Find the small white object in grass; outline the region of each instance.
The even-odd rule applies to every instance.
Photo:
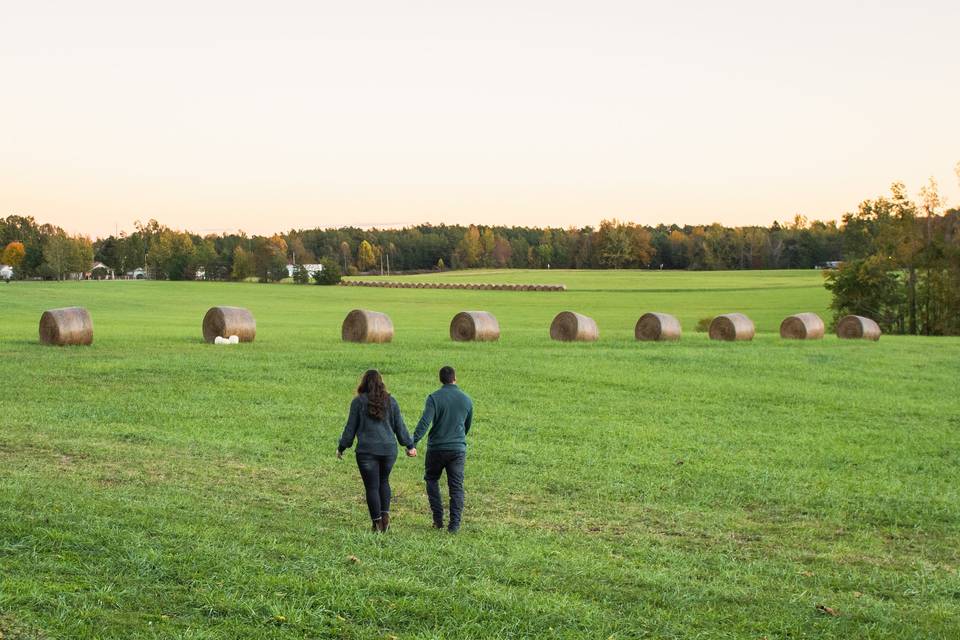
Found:
[[[238,344],[240,341],[239,336],[235,335],[231,335],[230,337],[229,335],[229,343],[232,344]]]
[[[214,344],[220,345],[223,344],[230,344],[230,340],[226,338],[220,336],[216,336],[214,342]]]

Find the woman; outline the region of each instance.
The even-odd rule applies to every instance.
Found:
[[[417,455],[412,439],[404,423],[398,403],[388,393],[379,371],[371,369],[364,374],[357,390],[357,395],[351,403],[348,418],[339,442],[337,453],[338,459],[342,458],[343,452],[352,446],[355,437],[357,441],[356,457],[359,470],[365,488],[366,500],[375,532],[385,532],[389,525],[389,511],[391,495],[389,476],[397,456],[396,440],[406,448],[409,458]]]

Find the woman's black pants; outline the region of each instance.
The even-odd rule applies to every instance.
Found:
[[[391,489],[389,483],[389,476],[397,457],[395,453],[391,455],[379,455],[363,453],[357,453],[356,457],[359,470],[364,485],[367,503],[371,519],[378,520],[384,512],[390,512]]]

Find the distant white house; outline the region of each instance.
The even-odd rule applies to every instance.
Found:
[[[101,262],[95,262],[92,266],[90,270],[85,276],[88,279],[115,279],[115,274],[114,270]]]
[[[132,279],[146,279],[146,270],[142,267],[138,267],[133,270],[126,273],[126,277]]]
[[[206,278],[206,274],[205,267],[200,266],[196,271],[195,274],[195,280],[205,280]]]
[[[315,273],[321,272],[323,269],[323,264],[304,264],[300,265],[292,264],[287,264],[288,277],[293,277],[296,270],[299,266],[305,267],[310,277],[313,277]]]
[[[9,280],[13,278],[14,272],[13,267],[9,265],[0,265],[0,279]]]

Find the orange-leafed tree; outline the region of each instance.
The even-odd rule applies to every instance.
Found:
[[[6,264],[18,269],[26,254],[24,244],[18,241],[13,241],[7,244],[0,257],[0,263]]]

